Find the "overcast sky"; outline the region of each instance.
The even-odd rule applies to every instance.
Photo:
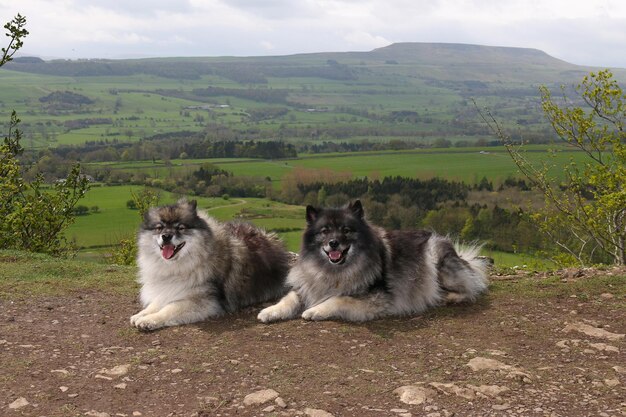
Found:
[[[0,0],[0,17],[2,22],[8,21],[18,12],[26,16],[29,33],[21,55],[70,58],[118,58],[172,56],[243,56],[282,55],[305,52],[367,51],[396,42],[441,42],[536,48],[570,63],[602,67],[626,67],[626,0],[310,0]]]

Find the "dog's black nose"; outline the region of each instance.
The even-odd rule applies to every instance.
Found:
[[[173,236],[169,234],[163,234],[161,237],[163,242],[166,243],[167,243],[171,241]]]
[[[339,241],[335,239],[328,241],[328,245],[333,249],[337,249],[339,246]]]

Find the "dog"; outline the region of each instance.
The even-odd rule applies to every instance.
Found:
[[[289,270],[290,256],[279,239],[274,235],[247,223],[239,222],[220,223],[203,212],[197,210],[197,201],[181,199],[176,204],[153,208],[146,212],[137,237],[138,249],[137,263],[139,268],[140,300],[144,309],[130,318],[131,325],[147,331],[165,327],[197,322],[240,310],[245,307],[264,302],[276,300],[286,293],[285,280]]]
[[[487,274],[488,262],[478,256],[479,246],[456,247],[450,239],[425,230],[405,231],[388,231],[369,223],[365,218],[362,203],[358,200],[342,208],[330,208],[318,209],[311,206],[306,207],[306,228],[303,236],[300,256],[287,277],[287,284],[292,288],[278,303],[262,310],[256,318],[265,323],[294,318],[299,315],[306,320],[324,320],[333,319],[361,322],[388,316],[414,315],[445,302],[471,302],[487,289]]]

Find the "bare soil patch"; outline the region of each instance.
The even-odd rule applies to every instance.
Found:
[[[529,294],[525,280],[540,280],[544,277],[495,277],[491,292],[476,304],[438,308],[418,317],[381,320],[363,324],[293,321],[267,325],[256,322],[257,308],[208,322],[144,333],[129,327],[129,317],[140,309],[134,294],[87,287],[55,295],[21,293],[0,298],[0,416],[246,416],[496,416],[626,416],[626,313],[623,277],[604,279],[591,274],[561,276],[545,293]],[[584,293],[569,291],[567,280],[599,280]],[[3,259],[2,267],[15,260]],[[6,278],[2,289],[7,293]]]

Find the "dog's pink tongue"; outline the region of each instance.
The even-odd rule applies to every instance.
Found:
[[[162,248],[162,254],[163,258],[168,259],[172,258],[174,254],[175,250],[175,246],[171,244],[164,244]]]
[[[341,259],[342,255],[342,252],[340,251],[330,251],[328,254],[329,258],[333,261],[337,261]]]

